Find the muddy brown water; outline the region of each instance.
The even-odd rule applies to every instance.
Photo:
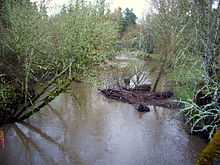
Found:
[[[115,101],[109,100],[102,96],[98,91],[96,86],[88,83],[73,83],[68,91],[61,94],[47,106],[42,109],[42,111],[23,123],[18,123],[4,127],[5,139],[5,144],[0,150],[0,165],[71,165],[75,164],[84,165],[194,165],[198,154],[205,145],[205,141],[197,137],[189,135],[186,131],[182,122],[177,118],[177,110],[166,109],[158,107],[150,107],[152,112],[146,113],[138,113],[133,106]],[[105,74],[100,74],[99,78],[104,81],[115,74],[109,69]],[[125,59],[123,59],[123,65],[125,65]]]

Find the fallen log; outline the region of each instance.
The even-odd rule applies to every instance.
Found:
[[[111,99],[134,105],[138,105],[149,106],[147,105],[159,106],[167,108],[175,108],[179,107],[179,105],[171,100],[170,98],[173,96],[173,93],[169,91],[165,92],[150,92],[138,90],[132,90],[124,88],[122,89],[104,89],[99,91],[106,97],[110,99]]]

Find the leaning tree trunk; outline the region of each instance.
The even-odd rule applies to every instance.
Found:
[[[156,92],[156,90],[161,78],[165,65],[165,61],[161,64],[160,69],[158,73],[152,88],[152,92]]]

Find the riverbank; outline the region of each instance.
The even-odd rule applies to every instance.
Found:
[[[5,137],[5,148],[0,150],[0,159],[3,165],[13,165],[16,161],[17,165],[60,164],[82,164],[86,165],[97,164],[121,164],[134,165],[138,164],[191,165],[195,163],[198,154],[206,144],[204,140],[188,134],[182,121],[178,119],[177,110],[168,109],[149,105],[150,113],[138,113],[133,106],[123,103],[107,99],[98,92],[98,88],[102,87],[113,86],[121,76],[133,75],[135,66],[139,67],[143,64],[148,74],[148,70],[150,66],[137,59],[130,58],[116,61],[116,67],[97,71],[97,83],[79,83],[73,82],[66,92],[62,93],[46,106],[38,113],[33,116],[24,123],[17,124],[4,127]],[[147,76],[147,83],[153,78]]]

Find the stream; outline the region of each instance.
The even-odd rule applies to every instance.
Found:
[[[132,70],[137,73],[138,68],[142,67],[149,71],[149,64],[144,64],[135,58],[121,56],[116,58],[116,62],[106,69],[99,69],[97,72],[99,85],[91,85],[91,83],[81,83],[73,82],[67,91],[61,94],[40,112],[24,122],[6,126],[3,128],[5,136],[5,141],[0,150],[0,165],[71,165],[75,164],[84,165],[194,165],[198,154],[206,144],[204,140],[188,134],[183,123],[178,116],[178,110],[167,109],[159,107],[150,106],[151,111],[148,113],[138,113],[132,105],[106,99],[97,89],[100,87],[113,86],[115,81],[124,76]],[[141,80],[143,82],[149,82],[154,78],[154,74],[146,72],[145,79]],[[159,88],[171,88],[163,84]],[[116,65],[120,69],[114,69]]]

